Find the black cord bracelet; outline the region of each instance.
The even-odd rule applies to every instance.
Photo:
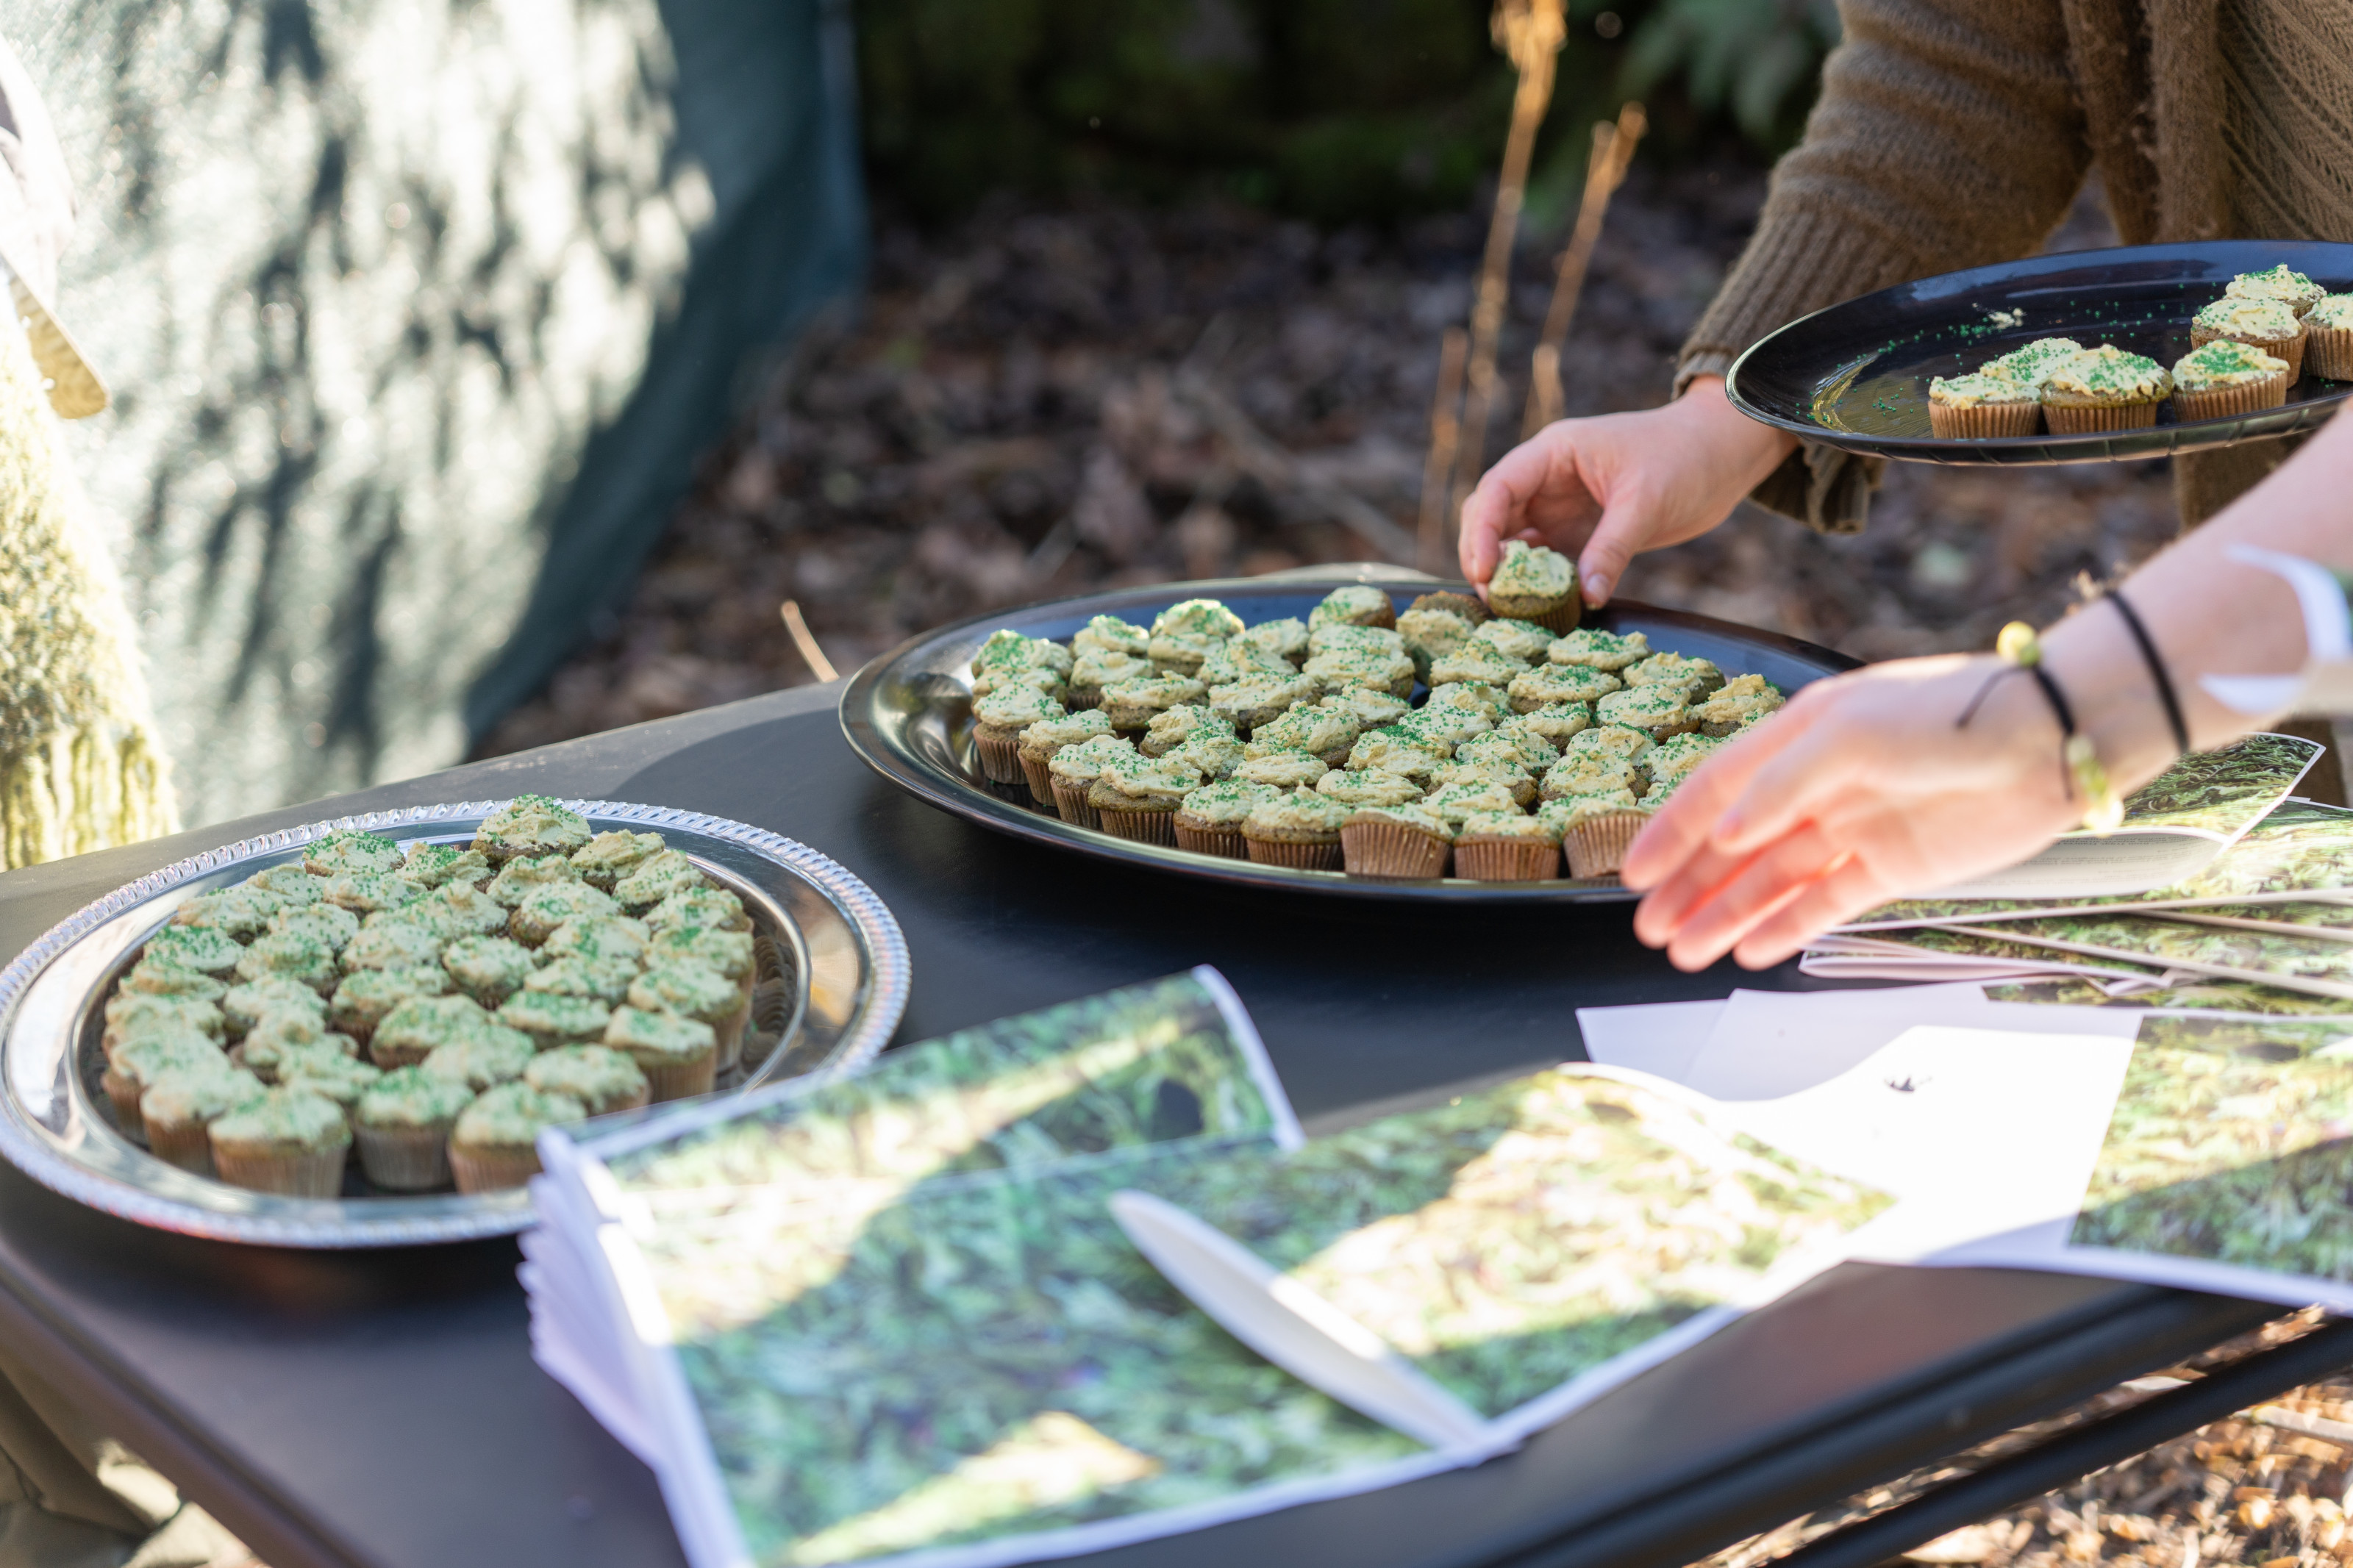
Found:
[[[2077,731],[2072,708],[2054,677],[2038,661],[2022,667],[2032,676],[2052,710],[2062,732],[2062,765],[2063,785],[2068,798],[2073,799],[2075,794],[2073,775],[2067,760],[2067,743],[2075,738]]]
[[[2174,683],[2144,624],[2119,590],[2105,595],[2120,613],[2152,676],[2179,754],[2187,754],[2190,749],[2189,737]]]
[[[2124,817],[2124,808],[2089,739],[2078,733],[2071,703],[2057,680],[2043,665],[2039,640],[2031,626],[2013,622],[2004,627],[1997,642],[1997,654],[2004,663],[1980,687],[1956,721],[1956,729],[1966,728],[2001,678],[2022,669],[2032,675],[2062,730],[2061,757],[2063,791],[2069,799],[2082,798],[2086,804],[2083,826],[2099,837],[2114,831]]]

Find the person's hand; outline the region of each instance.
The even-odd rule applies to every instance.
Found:
[[[2058,725],[2027,674],[2004,675],[1964,730],[1955,721],[2000,665],[1989,657],[1946,656],[1877,665],[1807,686],[1782,710],[1694,773],[1645,827],[1625,858],[1623,881],[1646,894],[1634,918],[1637,935],[1686,972],[1702,969],[1729,952],[1751,969],[1780,963],[1824,931],[1894,897],[1919,895],[2021,862],[2081,819],[2085,805],[2071,797],[2061,761]]]
[[[1794,448],[1794,438],[1737,413],[1726,400],[1721,377],[1700,377],[1676,401],[1654,410],[1557,421],[1513,450],[1489,470],[1462,507],[1459,551],[1463,575],[1484,590],[1506,542],[1518,538],[1577,557],[1583,598],[1591,606],[1606,603],[1633,554],[1692,539],[1719,524]]]

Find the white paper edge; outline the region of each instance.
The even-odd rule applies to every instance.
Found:
[[[1287,1152],[1299,1151],[1305,1144],[1305,1136],[1292,1102],[1250,1014],[1226,978],[1216,968],[1203,963],[1188,972],[1208,992],[1240,1047],[1250,1072],[1268,1107],[1274,1123],[1273,1135],[1277,1147]]]

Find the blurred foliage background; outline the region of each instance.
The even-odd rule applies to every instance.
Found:
[[[1488,38],[1489,0],[860,0],[858,14],[866,152],[875,182],[925,220],[953,220],[990,191],[1057,197],[1088,191],[1158,202],[1213,193],[1329,226],[1462,209],[1493,165],[1508,119],[1513,75]],[[1832,0],[1571,0],[1571,32],[1531,188],[1530,222],[1540,230],[1555,227],[1582,180],[1589,127],[1630,97],[1651,105],[1651,157],[1688,156],[1729,132],[1772,153],[1794,140],[1810,106],[1820,58],[1839,36]]]

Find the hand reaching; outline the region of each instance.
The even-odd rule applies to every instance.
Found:
[[[1509,453],[1488,472],[1463,506],[1459,550],[1464,575],[1484,588],[1507,541],[1519,539],[1580,558],[1580,587],[1588,605],[1606,604],[1633,554],[1686,541],[1716,526],[1788,454],[1792,438],[1740,415],[1725,399],[1720,377],[1695,379],[1682,398],[1659,409],[1557,421]]]
[[[1810,938],[1891,898],[1919,895],[2024,860],[2080,819],[2085,806],[2067,793],[2055,721],[2026,676],[2003,678],[1964,730],[1955,721],[2000,664],[1987,657],[1946,656],[1873,666],[1805,687],[1783,710],[1693,773],[1645,828],[1625,860],[1626,885],[1648,891],[1635,916],[1636,934],[1689,972],[1731,952],[1747,968],[1764,968],[1797,953]]]

